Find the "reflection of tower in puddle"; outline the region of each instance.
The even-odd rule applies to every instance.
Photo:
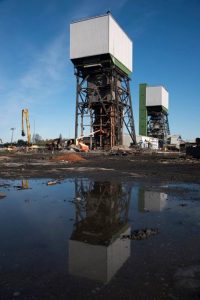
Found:
[[[167,203],[167,194],[162,192],[146,190],[144,189],[139,189],[138,203],[139,211],[161,211],[166,207]]]
[[[128,213],[131,194],[131,189],[125,190],[122,185],[123,184],[107,182],[90,182],[82,180],[76,180],[75,185],[75,190],[76,196],[75,200],[76,220],[69,244],[69,270],[70,274],[104,282],[108,282],[123,265],[130,255],[130,239],[121,239],[121,235],[130,234],[130,227],[128,224]]]
[[[23,179],[22,182],[21,188],[24,189],[29,189],[29,181],[27,179]]]

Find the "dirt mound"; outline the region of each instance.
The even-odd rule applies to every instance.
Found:
[[[85,161],[85,159],[78,154],[72,153],[65,153],[67,154],[60,155],[52,159],[54,161],[65,161],[74,162]]]
[[[2,161],[6,160],[10,160],[11,158],[7,156],[0,156],[0,160]]]

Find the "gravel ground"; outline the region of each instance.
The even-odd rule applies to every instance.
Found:
[[[199,172],[200,161],[193,159],[187,159],[176,154],[138,155],[133,154],[123,155],[124,154],[115,155],[102,153],[102,154],[93,153],[85,154],[78,154],[85,158],[85,160],[77,162],[63,161],[53,161],[60,154],[58,153],[52,155],[51,153],[33,154],[29,154],[15,153],[17,154],[0,155],[0,178],[10,178],[14,179],[25,178],[66,178],[84,176],[101,179],[103,174],[104,178],[111,180],[122,179],[131,180],[135,179],[148,181],[163,180],[171,182],[183,182],[200,183],[200,170]]]

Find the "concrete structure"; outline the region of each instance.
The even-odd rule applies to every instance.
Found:
[[[180,145],[184,143],[185,143],[182,139],[180,135],[170,135],[167,137],[168,143],[169,145],[167,146],[173,147],[177,149],[180,149]]]
[[[130,147],[132,143],[132,140],[129,134],[123,134],[123,145],[127,147]],[[137,137],[136,138],[137,140]]]
[[[159,140],[156,138],[145,136],[140,135],[136,135],[136,141],[138,145],[142,148],[147,148],[157,150],[159,147]]]
[[[105,15],[95,17],[74,22],[70,25],[70,58],[74,65],[77,83],[76,90],[76,103],[75,126],[75,139],[79,136],[84,136],[84,128],[89,128],[89,132],[95,132],[94,137],[90,139],[90,147],[101,148],[105,149],[122,144],[124,126],[131,137],[133,143],[135,143],[135,131],[132,107],[129,76],[132,70],[132,42],[114,19],[110,13]]]

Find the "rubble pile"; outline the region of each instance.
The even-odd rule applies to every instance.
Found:
[[[53,158],[52,160],[55,161],[63,161],[74,162],[85,161],[85,159],[78,154],[74,153],[64,153],[66,154],[59,155]]]

